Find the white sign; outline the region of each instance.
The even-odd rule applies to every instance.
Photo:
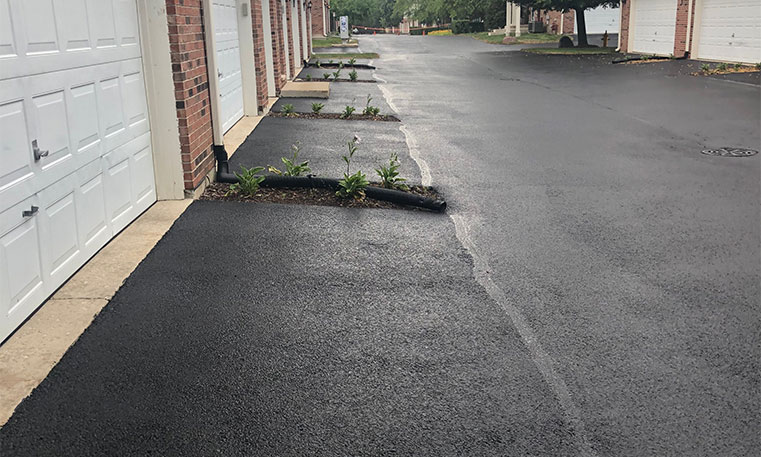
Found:
[[[343,39],[347,39],[349,38],[348,25],[348,17],[346,16],[341,16],[340,19],[340,38]]]

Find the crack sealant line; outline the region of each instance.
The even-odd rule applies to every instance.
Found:
[[[425,160],[421,157],[420,152],[411,134],[402,122],[399,128],[404,135],[406,143],[412,159],[414,160],[418,167],[421,175],[421,184],[424,186],[431,186],[432,180],[429,166]],[[394,112],[399,114],[399,111],[393,102],[388,90],[383,84],[379,84],[378,86],[383,94],[385,101]],[[384,83],[387,83],[387,81],[379,77],[375,71],[372,74],[374,78]]]
[[[561,405],[566,421],[571,427],[581,456],[586,457],[595,457],[596,455],[587,437],[581,415],[573,400],[566,384],[554,368],[554,361],[551,357],[542,347],[533,331],[520,311],[508,301],[504,292],[492,279],[490,273],[491,269],[487,261],[477,254],[474,244],[470,237],[467,223],[461,214],[448,214],[455,224],[456,234],[458,239],[471,255],[474,260],[474,275],[477,281],[508,316],[529,351],[532,360],[542,375]],[[404,134],[411,156],[420,169],[422,184],[426,186],[431,186],[431,175],[427,162],[422,158],[412,135],[403,123],[400,129]],[[388,105],[398,114],[399,111],[393,102],[389,90],[381,83],[380,88]],[[381,82],[388,83],[374,71],[372,76]]]
[[[581,415],[573,400],[566,384],[554,368],[554,361],[551,357],[543,348],[521,312],[509,302],[504,292],[493,280],[490,273],[491,269],[486,259],[477,254],[474,244],[470,237],[468,224],[463,216],[459,214],[450,214],[450,218],[454,221],[457,237],[471,255],[474,261],[474,274],[477,280],[492,298],[508,316],[526,346],[535,365],[539,370],[561,405],[566,421],[571,427],[574,433],[575,440],[581,456],[588,457],[596,456],[587,437]]]

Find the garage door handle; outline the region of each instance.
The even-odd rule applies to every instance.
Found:
[[[41,150],[39,149],[37,140],[36,139],[32,141],[34,160],[37,161],[41,160],[41,158],[46,157],[49,155],[49,150]]]
[[[28,210],[24,210],[22,213],[22,216],[25,217],[30,217],[36,214],[37,213],[39,208],[36,206],[30,206],[32,207]]]

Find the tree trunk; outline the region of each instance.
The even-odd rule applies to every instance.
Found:
[[[587,47],[589,46],[587,38],[586,28],[585,25],[584,8],[574,8],[577,24],[578,47]]]

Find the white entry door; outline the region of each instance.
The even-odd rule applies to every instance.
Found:
[[[651,54],[668,55],[673,54],[674,48],[677,0],[632,0],[634,9],[633,23],[633,42],[630,48],[632,52]]]
[[[213,16],[216,53],[217,71],[219,82],[219,93],[223,133],[230,129],[244,115],[243,89],[241,69],[240,46],[237,16],[238,12],[236,0],[213,0]]]
[[[698,36],[696,45],[698,58],[714,60],[753,63],[761,62],[761,2],[757,0],[702,0],[702,5],[699,16]]]
[[[155,201],[156,197],[136,5],[136,0],[1,0],[0,5],[0,340],[4,339],[50,295],[109,240]]]

